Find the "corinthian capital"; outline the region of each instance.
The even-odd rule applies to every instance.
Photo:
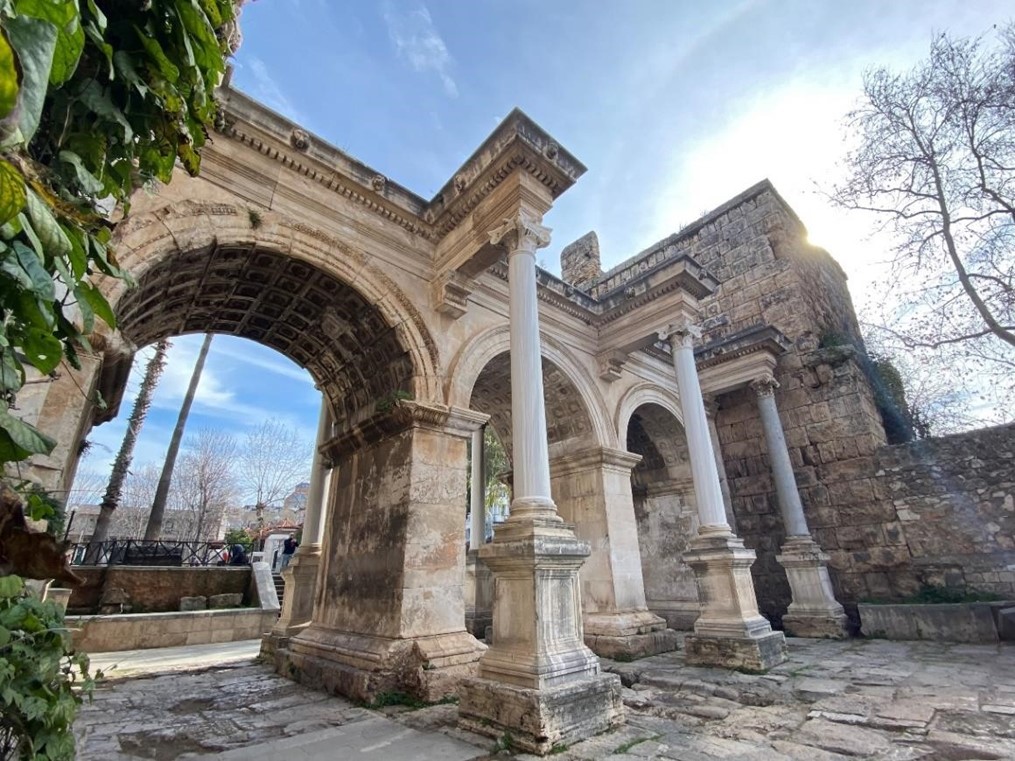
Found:
[[[683,347],[692,348],[694,340],[700,338],[702,334],[701,328],[685,320],[680,322],[671,324],[657,332],[659,340],[668,341],[673,350]]]
[[[765,374],[752,381],[749,385],[754,390],[758,397],[772,396],[774,392],[780,385],[776,379],[770,374]]]
[[[520,211],[511,217],[506,218],[495,228],[489,234],[491,243],[495,245],[503,245],[508,251],[509,255],[518,252],[534,253],[537,249],[549,246],[551,229],[542,225],[540,218],[523,211]]]

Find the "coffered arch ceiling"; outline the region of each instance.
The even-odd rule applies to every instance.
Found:
[[[395,329],[387,323],[381,313],[355,289],[303,260],[254,247],[210,247],[170,255],[146,270],[135,288],[126,292],[118,304],[119,326],[124,336],[139,347],[175,335],[209,332],[244,337],[276,350],[306,369],[331,403],[339,428],[358,422],[374,411],[377,401],[391,397],[396,391],[412,391],[413,364]]]
[[[632,472],[632,481],[636,487],[666,481],[682,481],[690,479],[690,467],[689,454],[683,427],[673,414],[658,404],[649,403],[638,406],[631,416],[627,428],[627,450],[643,456]]]
[[[551,458],[572,450],[594,446],[596,437],[589,413],[578,389],[572,380],[552,361],[543,356],[542,369],[547,425],[547,433]],[[470,405],[473,409],[490,415],[490,422],[501,441],[510,460],[512,452],[511,388],[510,355],[506,351],[490,360],[479,375],[473,387]]]

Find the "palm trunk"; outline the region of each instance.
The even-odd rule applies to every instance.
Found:
[[[171,439],[164,466],[160,478],[145,532],[144,539],[149,541],[160,539],[165,508],[173,472],[183,434],[213,335],[209,332],[204,339],[180,413]]]
[[[99,544],[107,538],[114,510],[118,507],[121,498],[123,486],[131,464],[134,449],[152,400],[153,395],[165,366],[167,350],[170,344],[166,339],[156,344],[156,352],[148,362],[143,380],[129,418],[126,433],[114,463],[110,479],[100,507],[100,511],[88,550],[89,558],[97,553]]]

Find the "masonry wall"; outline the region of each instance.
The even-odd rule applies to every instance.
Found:
[[[248,567],[171,567],[114,566],[110,567],[75,567],[74,572],[85,579],[85,583],[74,589],[67,607],[73,612],[92,613],[97,612],[104,590],[118,588],[125,592],[135,613],[178,611],[180,598],[186,596],[207,596],[229,593],[243,593],[245,602],[251,602],[249,591],[252,570]]]

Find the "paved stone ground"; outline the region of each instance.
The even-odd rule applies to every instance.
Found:
[[[709,761],[713,759],[828,761],[851,758],[903,761],[947,761],[1015,759],[1015,647],[859,640],[840,642],[790,639],[791,660],[762,676],[683,666],[680,652],[629,663],[603,662],[624,679],[629,724],[616,732],[586,740],[552,758],[571,761],[591,759]],[[80,759],[176,759],[215,754],[224,759],[332,759],[355,758],[441,760],[502,758],[511,754],[488,739],[457,730],[454,704],[414,709],[395,705],[375,711],[304,689],[247,660],[207,669],[207,661],[224,655],[193,649],[192,662],[205,670],[114,680],[100,688],[92,705],[84,707],[76,725]]]

